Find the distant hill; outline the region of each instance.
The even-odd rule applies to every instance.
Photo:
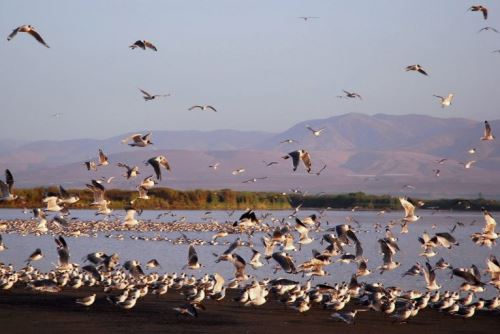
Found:
[[[235,130],[199,131],[157,131],[153,133],[154,146],[142,149],[129,147],[120,143],[126,134],[103,140],[88,139],[55,141],[38,141],[20,145],[7,141],[0,147],[0,166],[14,170],[18,186],[35,186],[60,183],[81,188],[91,178],[115,175],[115,186],[133,189],[136,182],[128,182],[118,175],[124,172],[113,164],[117,162],[139,165],[143,177],[153,173],[151,167],[144,166],[143,161],[158,154],[165,154],[171,163],[173,172],[167,173],[163,185],[181,189],[207,188],[211,189],[230,188],[238,190],[255,190],[288,191],[292,188],[299,188],[312,192],[365,191],[371,193],[403,194],[411,192],[434,197],[483,194],[500,197],[500,189],[491,186],[500,183],[500,150],[497,142],[480,142],[484,123],[460,118],[447,119],[418,115],[405,115],[399,116],[380,114],[372,116],[351,113],[330,118],[304,121],[279,134]],[[283,155],[297,148],[307,149],[312,155],[314,172],[327,165],[320,176],[306,174],[302,166],[293,174],[290,160],[282,160]],[[109,154],[112,165],[95,172],[87,172],[81,163],[86,159],[96,159],[98,147]],[[325,128],[320,137],[314,137],[305,125],[315,128]],[[468,171],[459,163],[473,159],[478,162]],[[500,121],[489,120],[494,132],[500,129]],[[245,173],[235,176],[230,171],[245,167]],[[241,183],[246,180],[265,176],[265,180]],[[209,169],[209,164],[220,162],[218,170]],[[296,139],[298,143],[279,143],[288,138]],[[478,150],[473,156],[466,152],[473,147]],[[442,164],[435,162],[444,158],[449,159]],[[266,162],[279,162],[266,168]],[[407,183],[416,188],[402,188]],[[434,174],[440,169],[439,178]]]

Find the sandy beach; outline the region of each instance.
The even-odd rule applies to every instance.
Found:
[[[105,298],[105,294],[97,289],[89,288],[74,290],[67,289],[58,294],[36,293],[20,288],[15,288],[9,291],[0,291],[0,321],[3,333],[97,333],[118,332],[131,333],[135,332],[156,333],[275,333],[282,331],[289,333],[330,333],[334,331],[345,333],[415,333],[422,330],[432,333],[496,333],[500,324],[500,315],[491,313],[479,312],[471,319],[463,320],[428,309],[422,311],[407,324],[393,324],[391,319],[372,311],[358,314],[355,325],[349,325],[329,319],[331,311],[314,308],[305,314],[300,314],[296,311],[287,308],[273,298],[262,307],[244,307],[231,300],[237,293],[232,290],[224,301],[205,301],[206,311],[199,311],[199,317],[195,319],[177,314],[172,308],[183,304],[182,296],[176,291],[172,291],[161,297],[149,295],[144,298],[131,310],[123,310],[110,304]],[[75,299],[91,294],[97,293],[96,303],[88,308],[74,303]]]

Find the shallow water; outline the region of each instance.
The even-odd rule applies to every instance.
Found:
[[[485,223],[482,212],[439,212],[419,210],[420,220],[410,226],[409,234],[399,234],[400,226],[394,226],[393,231],[397,237],[401,251],[395,255],[395,261],[402,262],[400,267],[381,275],[374,269],[382,263],[382,257],[377,239],[384,237],[384,228],[377,233],[372,226],[376,223],[384,225],[392,220],[398,220],[403,216],[401,211],[389,212],[379,216],[373,211],[325,211],[321,220],[321,232],[309,232],[316,241],[302,247],[301,251],[292,252],[297,265],[310,258],[312,249],[323,250],[327,245],[320,245],[321,237],[326,229],[345,222],[348,215],[359,221],[360,226],[354,225],[364,250],[364,257],[368,259],[368,268],[374,271],[371,275],[358,279],[367,282],[383,282],[386,286],[397,285],[405,289],[425,289],[424,277],[400,277],[404,272],[416,262],[425,263],[425,258],[418,255],[423,251],[417,239],[425,230],[431,234],[438,232],[448,232],[459,221],[466,223],[464,227],[457,227],[453,235],[461,245],[449,249],[437,248],[438,255],[429,260],[433,265],[441,256],[455,267],[467,267],[475,263],[482,272],[486,267],[486,258],[491,254],[500,255],[498,245],[491,249],[475,245],[470,238],[470,234],[481,231]],[[119,233],[124,235],[124,241],[105,237],[105,233],[100,233],[95,237],[66,237],[71,255],[71,261],[82,264],[82,257],[91,252],[119,253],[121,262],[132,259],[138,260],[143,264],[155,257],[163,267],[155,269],[160,272],[180,272],[187,261],[188,244],[176,245],[168,241],[152,241],[132,240],[131,236],[152,236],[157,234],[172,239],[180,237],[180,232],[164,233],[150,232],[146,233],[128,232]],[[51,270],[57,262],[57,254],[52,235],[39,236],[14,234],[1,234],[8,249],[0,253],[0,262],[11,263],[17,268],[24,266],[26,258],[37,248],[41,248],[45,258],[32,264],[43,270]],[[209,273],[218,272],[228,279],[233,276],[234,266],[228,262],[215,263],[213,253],[221,254],[229,245],[206,245],[195,246],[200,260],[204,267],[196,271],[186,270],[197,276]],[[144,211],[138,219],[168,222],[184,217],[189,222],[201,222],[203,217],[209,216],[221,223],[236,220],[242,212],[237,210],[231,218],[226,211],[213,211],[207,215],[202,211],[171,211],[176,216],[168,215],[156,220],[157,215],[164,211]],[[357,268],[355,264],[335,263],[325,267],[330,276],[314,278],[315,283],[348,281]],[[247,273],[258,278],[273,277],[284,277],[303,281],[309,278],[301,275],[289,275],[279,271],[274,275],[275,262],[271,259],[269,263],[256,271],[247,265]],[[450,279],[450,270],[437,270],[438,283],[442,285],[442,289],[458,289],[463,280],[457,277]],[[26,215],[17,209],[1,209],[0,219],[29,219],[32,215]],[[92,210],[73,210],[72,216],[84,220],[96,219]],[[187,233],[188,238],[210,241],[214,232]],[[252,252],[248,247],[242,247],[234,251],[249,262]],[[254,247],[263,253],[263,246],[261,240],[263,233],[255,233],[253,237]],[[285,218],[293,224],[293,219],[287,218],[291,211],[270,211],[273,217]],[[494,287],[488,286],[486,292],[480,295],[487,298],[496,294]],[[318,212],[305,210],[299,212],[299,218]],[[237,236],[230,235],[220,241],[233,242]],[[346,250],[351,253],[355,252],[353,247],[347,245]],[[483,281],[488,282],[490,277],[483,277]],[[265,211],[257,211],[258,216]],[[264,220],[274,226],[269,219]],[[293,232],[297,239],[299,233]],[[245,234],[242,239],[247,240]]]

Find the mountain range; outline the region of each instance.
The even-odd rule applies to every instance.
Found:
[[[303,121],[280,133],[232,130],[198,131],[153,131],[152,138],[154,145],[147,148],[134,148],[120,143],[129,133],[106,139],[79,139],[55,141],[38,141],[21,143],[11,139],[2,140],[0,147],[0,168],[9,168],[14,172],[17,187],[44,186],[58,184],[79,188],[93,178],[116,176],[109,187],[134,188],[137,181],[129,182],[120,176],[124,171],[116,166],[117,161],[139,166],[143,177],[153,174],[151,167],[143,165],[143,161],[160,154],[167,156],[172,168],[160,185],[181,189],[207,188],[212,189],[224,188],[287,192],[291,189],[300,189],[312,194],[320,192],[332,193],[358,191],[373,193],[403,194],[433,197],[476,196],[480,193],[495,198],[500,196],[500,191],[493,186],[500,182],[500,151],[496,141],[484,142],[480,140],[484,130],[483,122],[460,118],[441,118],[418,115],[390,115],[384,114],[368,115],[352,113],[328,118]],[[293,173],[290,160],[282,160],[282,155],[302,147],[310,152],[313,163],[313,173],[326,166],[321,175],[307,174],[301,166]],[[91,173],[84,168],[83,162],[90,159],[96,160],[99,147],[110,157],[111,165]],[[317,138],[306,127],[325,128]],[[469,170],[460,164],[472,160],[477,160]],[[500,128],[500,120],[491,120],[493,131]],[[235,176],[230,171],[244,167],[245,172]],[[221,163],[216,170],[207,167],[216,162]],[[287,139],[295,139],[295,143],[280,143]],[[243,183],[247,180],[261,177],[265,179]],[[467,152],[474,147],[477,152],[472,155]],[[267,162],[279,162],[268,167]]]

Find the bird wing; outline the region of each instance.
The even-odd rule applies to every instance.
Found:
[[[485,121],[485,127],[484,136],[487,137],[491,136],[492,133],[491,126],[490,126],[488,121]]]
[[[218,112],[217,111],[214,107],[210,106],[206,106],[206,108],[213,110],[214,112]]]
[[[139,47],[144,50],[145,50],[145,45],[142,40],[137,40],[134,44],[129,47],[133,49],[136,47]]]
[[[147,161],[153,168],[156,175],[156,178],[159,180],[161,180],[161,171],[159,162],[154,158],[152,158]]]
[[[282,254],[282,253],[277,252],[272,254],[272,258],[276,261],[278,262],[278,263],[286,273],[292,273],[292,267],[291,267],[287,257]]]
[[[312,132],[314,133],[315,131],[313,128],[308,125],[305,127]]]
[[[148,41],[144,41],[145,48],[146,47],[147,47],[155,51],[157,51],[157,49],[152,43]]]
[[[188,259],[188,264],[191,265],[195,265],[197,262],[198,264],[198,256],[196,251],[193,245],[191,245],[189,246]]]
[[[306,168],[308,173],[311,171],[312,164],[309,153],[308,152],[304,152],[301,158],[301,159],[304,164]]]
[[[422,74],[427,75],[425,76],[429,75],[425,72],[427,71],[425,71],[421,68],[419,68],[418,71],[419,72]]]
[[[195,105],[191,107],[187,110],[192,110],[198,108],[203,109],[203,106],[199,105]]]
[[[50,48],[49,47],[43,39],[39,34],[39,33],[32,29],[31,29],[27,32],[32,36],[40,43],[48,48]]]
[[[152,97],[151,94],[150,94],[147,92],[141,89],[138,89],[147,97]]]
[[[8,186],[9,192],[11,192],[14,184],[14,179],[12,174],[9,169],[6,169],[5,171],[6,183]]]
[[[292,151],[294,152],[290,152],[289,155],[292,159],[293,167],[294,172],[297,168],[299,163],[300,157],[300,152],[298,151]]]
[[[166,158],[162,156],[162,158],[160,160],[160,164],[168,170],[170,171],[171,169],[167,159]]]
[[[142,134],[134,134],[122,140],[122,143],[126,143],[130,141],[130,140],[134,140],[132,141],[136,142],[140,141]]]
[[[2,197],[8,197],[10,193],[9,191],[9,187],[8,186],[4,181],[0,180],[0,189]]]
[[[66,199],[70,197],[70,195],[66,190],[66,189],[61,186],[63,185],[60,185],[59,188],[60,192],[60,196],[62,199]]]
[[[405,215],[406,217],[413,216],[414,214],[415,206],[411,203],[405,198],[404,197],[400,197],[400,202],[403,207],[405,211]]]
[[[486,224],[483,231],[485,233],[494,233],[494,231],[496,227],[496,222],[495,220],[489,212],[485,211],[484,214],[484,216]]]
[[[99,148],[99,160],[101,164],[107,161],[108,159],[108,158],[104,153],[101,148],[100,150]]]
[[[8,42],[9,41],[16,36],[19,31],[21,27],[16,27],[18,28],[15,28],[7,38]]]

